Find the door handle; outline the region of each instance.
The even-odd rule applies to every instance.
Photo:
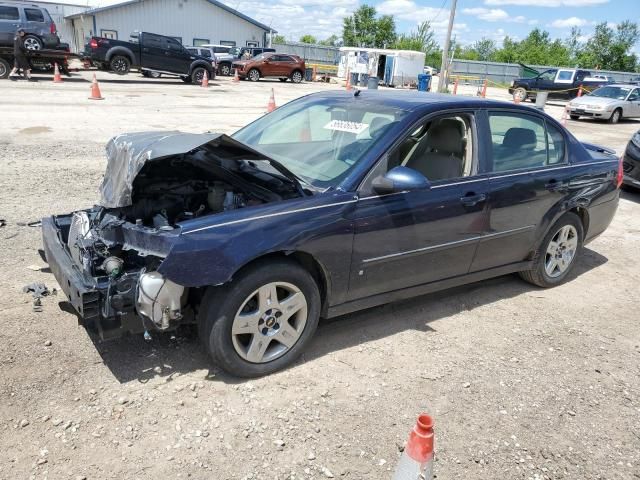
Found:
[[[546,189],[553,192],[562,190],[566,187],[563,183],[558,181],[554,179],[555,180],[550,180],[545,186]]]
[[[467,207],[471,207],[476,205],[486,200],[486,194],[478,194],[470,193],[460,198],[460,202]]]

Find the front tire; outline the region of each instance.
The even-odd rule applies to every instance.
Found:
[[[584,230],[581,219],[574,213],[569,212],[562,216],[551,228],[536,251],[533,258],[533,269],[520,272],[520,276],[529,283],[545,288],[552,287],[564,283],[575,266],[576,260],[582,250],[584,235]]]
[[[203,67],[197,67],[192,70],[191,77],[192,83],[197,85],[201,85],[203,81],[205,72],[207,70]],[[210,78],[211,76],[208,71],[207,73]]]
[[[125,75],[129,73],[131,65],[131,61],[127,57],[120,55],[116,55],[111,59],[109,64],[111,70],[115,73],[119,75]]]
[[[303,79],[303,73],[297,70],[291,74],[291,79],[293,83],[297,84],[301,83]]]
[[[225,76],[230,76],[231,74],[231,64],[221,63],[218,68],[220,75]]]
[[[220,287],[212,287],[206,292],[199,317],[199,327],[201,338],[213,360],[226,372],[241,377],[256,377],[269,374],[289,366],[303,351],[310,341],[317,327],[320,313],[320,296],[318,287],[312,276],[297,263],[288,259],[261,262],[241,273],[230,284]]]
[[[526,101],[527,97],[527,90],[521,87],[519,87],[514,89],[513,94],[513,100],[516,101],[522,102]]]
[[[613,124],[617,124],[622,118],[622,112],[620,108],[618,108],[613,111],[611,116],[608,120],[608,123]]]
[[[260,79],[260,73],[256,68],[252,69],[248,72],[247,77],[250,81],[255,82],[259,81]]]

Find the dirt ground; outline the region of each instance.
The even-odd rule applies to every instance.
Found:
[[[105,101],[88,101],[90,73],[82,71],[61,84],[0,81],[0,216],[7,224],[0,228],[0,313],[0,479],[147,479],[170,478],[211,479],[388,479],[418,413],[429,412],[435,417],[437,479],[640,479],[640,211],[640,193],[624,192],[612,227],[585,249],[574,280],[558,288],[541,291],[511,275],[354,314],[322,323],[309,350],[294,367],[262,379],[243,381],[227,376],[211,364],[192,331],[155,336],[149,344],[139,337],[106,343],[94,342],[65,308],[63,293],[43,299],[43,312],[34,312],[23,286],[34,281],[56,287],[54,279],[39,257],[40,229],[24,225],[45,215],[71,211],[94,204],[105,163],[102,146],[114,133],[145,130],[232,131],[265,112],[271,86],[279,104],[304,94],[337,85],[231,82],[229,78],[216,79],[208,90],[174,81],[98,74]],[[579,139],[622,149],[640,122],[627,121],[615,126],[591,121],[567,123]],[[559,118],[563,107],[550,105],[548,112]],[[490,96],[506,98],[505,92],[489,89]],[[460,93],[474,93],[472,87],[461,87]]]

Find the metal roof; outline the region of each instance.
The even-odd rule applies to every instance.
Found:
[[[277,31],[262,23],[257,21],[217,0],[204,0],[211,4],[224,10],[266,31],[271,31],[277,34]],[[67,18],[74,18],[86,15],[93,15],[97,13],[131,5],[143,2],[145,0],[130,0],[127,1],[103,7],[93,9],[89,9],[84,12],[78,13],[64,17]]]

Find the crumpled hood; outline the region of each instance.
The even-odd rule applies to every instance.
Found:
[[[249,147],[225,134],[215,133],[194,134],[174,131],[170,132],[145,132],[121,134],[109,140],[106,146],[106,152],[108,163],[100,190],[100,205],[109,208],[118,208],[132,205],[132,196],[133,182],[146,163],[164,158],[189,152],[206,144],[210,144],[214,147],[230,147],[247,154],[246,159],[255,160],[271,160],[270,158]]]

